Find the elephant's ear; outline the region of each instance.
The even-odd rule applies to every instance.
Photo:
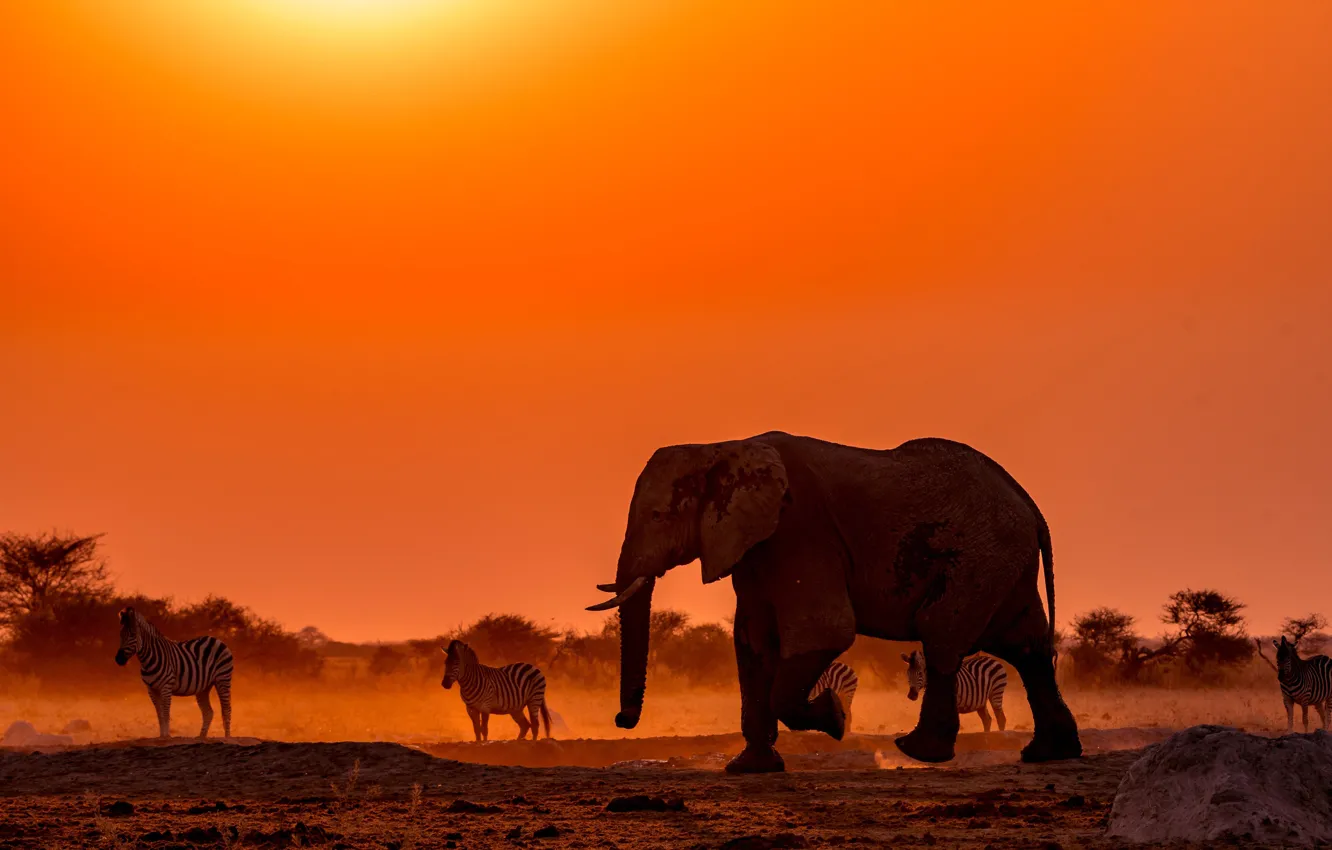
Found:
[[[700,541],[703,583],[714,582],[730,574],[743,555],[752,547],[772,535],[777,528],[782,504],[788,485],[786,469],[776,448],[762,443],[743,442],[725,446],[707,474],[700,515]]]

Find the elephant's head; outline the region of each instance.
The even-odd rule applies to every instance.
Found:
[[[621,626],[621,709],[615,721],[620,728],[635,728],[641,715],[645,687],[652,594],[655,580],[674,567],[700,559],[704,584],[727,577],[748,550],[773,534],[777,527],[788,483],[786,470],[775,447],[750,440],[715,444],[674,446],[656,450],[636,482],[614,584],[598,585],[598,589],[617,596],[587,610],[607,610],[618,606]]]

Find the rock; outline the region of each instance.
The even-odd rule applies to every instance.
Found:
[[[1252,735],[1232,728],[1208,725],[1189,728],[1150,748],[1134,763],[1121,781],[1109,817],[1108,836],[1138,842],[1187,841],[1208,844],[1221,841],[1245,841],[1266,844],[1306,845],[1332,840],[1332,735],[1321,730],[1309,735],[1289,735],[1274,739]]]
[[[613,798],[606,806],[605,811],[615,813],[640,812],[664,812],[668,811],[681,812],[687,810],[682,799],[674,798],[650,797],[646,795],[633,795],[635,796]]]
[[[538,829],[533,833],[533,837],[538,839],[549,838],[555,838],[561,835],[559,828],[553,825],[548,825]]]
[[[134,805],[126,801],[116,801],[103,808],[103,813],[109,817],[126,817],[131,816],[135,813],[135,809]]]
[[[501,811],[500,806],[474,803],[465,799],[460,798],[453,801],[446,811],[453,813],[479,814],[486,813],[496,813]]]
[[[77,718],[69,721],[61,730],[62,734],[70,735],[86,733],[90,733],[92,729],[90,722],[85,719]]]
[[[13,747],[62,746],[68,746],[73,744],[73,738],[68,735],[56,735],[39,733],[31,723],[21,720],[14,722],[9,726],[0,742],[0,746]]]

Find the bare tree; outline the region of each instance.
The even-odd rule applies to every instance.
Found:
[[[1312,613],[1300,618],[1288,618],[1283,622],[1280,631],[1287,636],[1299,651],[1316,652],[1322,648],[1327,639],[1327,635],[1321,634],[1321,630],[1328,626],[1328,621],[1324,616],[1318,613]]]
[[[53,604],[64,598],[111,593],[106,565],[98,554],[98,542],[103,535],[79,536],[53,532],[30,536],[10,532],[0,536],[0,626],[10,627],[16,620],[48,612]]]

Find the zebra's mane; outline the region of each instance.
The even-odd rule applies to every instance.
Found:
[[[460,660],[466,664],[471,665],[479,666],[480,662],[476,653],[469,645],[460,640],[455,640],[450,643],[450,648],[456,651]]]
[[[139,635],[141,640],[145,637],[162,637],[161,632],[140,612],[131,608],[129,610],[132,614],[135,624],[135,628]]]

